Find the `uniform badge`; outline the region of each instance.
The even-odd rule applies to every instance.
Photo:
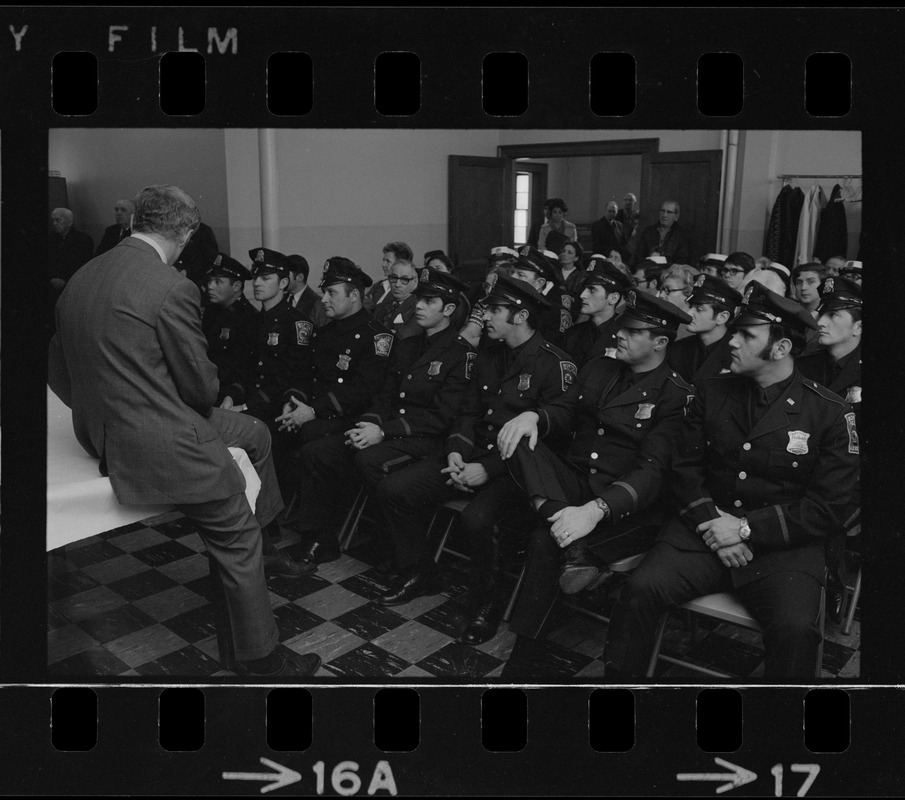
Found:
[[[854,404],[861,403],[862,397],[862,388],[859,386],[849,386],[845,399],[847,403]]]
[[[572,325],[572,318],[570,312],[563,307],[560,311],[560,324],[559,329],[560,333],[562,333],[569,329]]]
[[[562,390],[566,391],[567,387],[573,384],[576,378],[578,371],[577,367],[574,363],[567,361],[561,361],[560,363],[562,384]]]
[[[393,335],[389,333],[379,334],[374,336],[375,352],[377,356],[385,357],[389,357],[389,356],[393,342]]]
[[[296,330],[297,344],[301,346],[306,346],[309,344],[311,335],[313,331],[313,323],[306,321],[296,321],[295,326]]]
[[[465,373],[466,380],[470,380],[472,378],[473,370],[473,363],[477,356],[478,353],[470,352],[466,354]]]
[[[230,334],[230,329],[231,328],[227,327],[222,328],[219,336],[220,340],[225,341],[229,340]]]
[[[268,336],[267,343],[268,346],[277,346],[279,343],[279,332],[268,332]]]
[[[809,452],[808,441],[810,434],[802,431],[788,431],[789,441],[787,448],[787,452],[796,455],[804,455]]]
[[[519,382],[517,387],[518,391],[527,391],[530,387],[531,373],[524,373],[519,376]]]
[[[617,352],[617,348],[613,347],[607,347],[604,352],[604,356],[606,357],[615,359]]]
[[[856,416],[854,412],[850,412],[845,414],[849,443],[848,444],[848,452],[851,454],[860,454],[859,440],[856,428]]]
[[[442,361],[432,361],[429,366],[428,375],[433,376],[439,376],[442,365]]]
[[[656,404],[646,403],[640,403],[634,417],[641,420],[650,419],[652,415],[652,411]]]
[[[562,294],[561,300],[562,306],[566,309],[571,309],[572,303],[573,298],[567,294]]]
[[[338,358],[337,367],[342,371],[348,371],[351,360],[350,356],[345,354],[341,354]]]

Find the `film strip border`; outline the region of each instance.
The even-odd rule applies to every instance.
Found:
[[[26,793],[36,784],[32,767],[40,763],[42,792],[185,794],[269,792],[296,784],[293,793],[339,795],[504,795],[518,793],[568,795],[677,795],[721,793],[750,784],[744,793],[771,796],[844,795],[894,795],[902,788],[898,757],[903,741],[894,724],[902,695],[892,689],[848,693],[839,689],[707,689],[681,692],[665,689],[509,689],[426,688],[314,690],[256,687],[237,692],[226,688],[8,689],[0,695],[0,707],[6,719],[28,718],[27,726],[6,725],[0,737],[6,753],[15,742],[16,762],[6,761],[4,790]]]

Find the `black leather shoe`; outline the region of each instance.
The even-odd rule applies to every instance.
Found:
[[[564,552],[564,562],[559,581],[560,587],[565,594],[576,594],[589,586],[596,581],[600,572],[599,567],[590,560],[586,548],[574,545],[570,545]]]
[[[341,552],[338,544],[334,543],[326,543],[315,541],[304,551],[302,557],[305,561],[314,564],[318,564],[330,562],[337,560],[341,557]]]
[[[274,671],[262,672],[253,670],[244,662],[235,662],[232,666],[233,671],[241,677],[251,679],[268,679],[292,677],[305,677],[314,675],[321,665],[322,660],[319,655],[312,653],[300,655],[290,651],[289,653],[279,652],[280,664]]]
[[[495,596],[495,592],[491,591],[480,605],[471,621],[462,635],[461,641],[470,645],[478,645],[490,640],[496,635],[499,624],[499,611]]]
[[[416,572],[398,577],[390,586],[389,590],[378,598],[377,602],[384,606],[391,606],[402,605],[420,596],[438,594],[442,591],[442,585],[438,573]]]
[[[316,564],[305,562],[297,562],[287,553],[282,552],[272,555],[263,557],[265,575],[279,576],[284,577],[298,577],[316,572],[317,567]]]

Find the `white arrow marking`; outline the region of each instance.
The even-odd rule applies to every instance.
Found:
[[[754,781],[758,778],[755,773],[719,758],[713,760],[721,766],[734,770],[730,773],[680,773],[676,775],[678,781],[722,781],[727,780],[730,781],[716,788],[716,793],[721,793]]]
[[[276,773],[227,772],[222,772],[222,778],[226,780],[246,780],[265,781],[269,784],[262,787],[259,792],[264,793],[290,785],[301,780],[301,774],[261,756],[260,762],[266,766],[276,770]]]

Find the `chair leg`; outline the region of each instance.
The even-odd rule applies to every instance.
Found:
[[[441,554],[445,546],[447,540],[455,523],[455,517],[450,517],[448,522],[441,537],[433,559],[435,563],[438,563]]]
[[[667,612],[663,614],[657,633],[654,646],[646,675],[646,677],[653,677],[665,632],[669,614]]]
[[[862,576],[861,568],[859,567],[855,583],[854,589],[850,598],[842,631],[844,635],[849,635],[851,631],[855,611],[860,597]]]
[[[527,565],[523,565],[521,569],[515,586],[508,602],[502,618],[503,622],[508,622],[511,617],[513,610],[524,581]]]
[[[341,551],[347,551],[355,534],[367,500],[366,488],[362,487],[349,510],[340,532],[339,541]]]

